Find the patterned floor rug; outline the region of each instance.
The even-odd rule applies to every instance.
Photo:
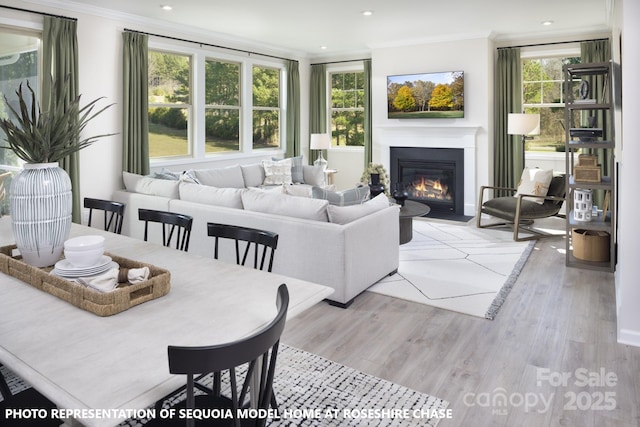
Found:
[[[448,402],[424,393],[418,392],[331,361],[317,355],[285,345],[281,345],[277,365],[276,379],[274,383],[274,390],[277,396],[281,419],[271,421],[268,425],[273,427],[312,426],[427,426],[435,427],[441,419],[447,416]],[[13,391],[26,387],[20,379],[4,370],[3,374],[7,377]],[[145,419],[130,419],[120,426],[140,426],[145,424]],[[171,404],[184,399],[184,396],[178,396]]]
[[[461,223],[418,218],[413,220],[413,239],[400,247],[400,262],[397,274],[384,279],[367,290],[373,292],[492,320],[495,317],[514,284],[536,241],[522,242],[514,242],[512,232],[504,229],[477,229],[474,223]]]

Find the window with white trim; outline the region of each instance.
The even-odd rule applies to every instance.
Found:
[[[161,44],[150,43],[149,56],[149,133],[150,157],[153,163],[177,161],[181,163],[234,153],[243,154],[266,150],[279,150],[282,146],[282,111],[284,63],[216,52],[203,48],[168,48]]]
[[[330,103],[329,114],[333,148],[352,147],[364,147],[364,72],[361,68],[357,70],[335,71],[329,72],[330,90]]]
[[[563,65],[570,63],[580,63],[579,49],[572,51],[553,54],[536,53],[530,56],[522,53],[522,91],[523,109],[525,113],[540,113],[540,134],[526,141],[526,151],[537,152],[549,152],[564,151],[565,144],[564,117]]]

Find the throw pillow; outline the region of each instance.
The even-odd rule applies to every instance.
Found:
[[[263,183],[265,185],[271,185],[292,184],[291,167],[292,163],[291,159],[284,159],[279,161],[267,160],[262,161],[265,172],[265,179]]]
[[[192,183],[182,182],[179,187],[180,200],[210,205],[241,209],[243,208],[241,195],[246,189],[228,188],[218,188],[210,186],[198,185]]]
[[[520,194],[543,196],[546,196],[553,176],[553,170],[545,170],[534,168],[532,169],[526,167],[523,171],[517,191],[514,197],[516,197]],[[544,204],[544,198],[528,198],[524,200],[528,200],[533,201],[539,204]]]
[[[303,164],[302,165],[303,160],[303,156],[301,155],[295,157],[291,157],[291,175],[293,183],[304,183]],[[284,159],[272,158],[273,161],[279,161]]]
[[[316,186],[321,187],[325,186],[325,178],[324,167],[321,166],[303,165],[303,171],[304,183],[312,186]]]
[[[227,167],[196,170],[194,172],[197,179],[201,184],[221,188],[244,188],[245,186],[244,180],[241,168],[239,165],[236,165]]]
[[[245,210],[305,219],[327,222],[327,210],[328,202],[325,200],[318,200],[310,198],[294,197],[289,196],[280,192],[262,191],[257,189],[249,188],[242,195],[242,201]]]
[[[181,174],[178,172],[174,172],[164,167],[161,171],[157,171],[151,174],[150,177],[157,179],[174,180],[179,180]]]
[[[179,191],[178,189],[179,181],[173,181],[153,178],[123,171],[123,179],[126,191],[158,196],[160,196],[175,199],[179,198]]]
[[[244,179],[245,187],[258,187],[262,185],[265,178],[265,173],[262,164],[257,164],[241,165],[241,169],[242,173]]]
[[[347,206],[360,204],[366,201],[369,196],[369,186],[363,186],[338,192],[328,190],[328,189],[315,186],[312,189],[312,198],[328,200],[331,205],[340,206]]]
[[[344,206],[339,206],[329,205],[327,208],[328,217],[330,222],[338,224],[346,224],[365,216],[386,208],[390,205],[388,199],[384,193],[382,193],[372,199],[360,205]]]
[[[188,170],[183,172],[180,176],[179,181],[184,182],[196,184],[201,184],[199,180],[196,178],[195,173],[193,170]]]

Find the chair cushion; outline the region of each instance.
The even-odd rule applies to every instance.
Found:
[[[483,205],[482,212],[505,220],[514,221],[517,198],[513,197],[499,197],[487,201]],[[528,199],[522,199],[520,219],[535,219],[548,217],[557,214],[561,208],[561,204],[550,202],[539,204]]]
[[[521,179],[516,194],[513,196],[516,197],[520,194],[546,196],[553,176],[553,170],[546,170],[525,168],[522,173]],[[540,198],[533,198],[527,200],[540,204],[544,203],[544,199]]]

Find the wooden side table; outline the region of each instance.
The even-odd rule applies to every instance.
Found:
[[[409,242],[412,240],[413,230],[412,221],[414,217],[420,217],[426,215],[430,212],[430,207],[425,204],[409,200],[405,200],[404,206],[401,206],[399,216],[399,244],[404,244]]]

